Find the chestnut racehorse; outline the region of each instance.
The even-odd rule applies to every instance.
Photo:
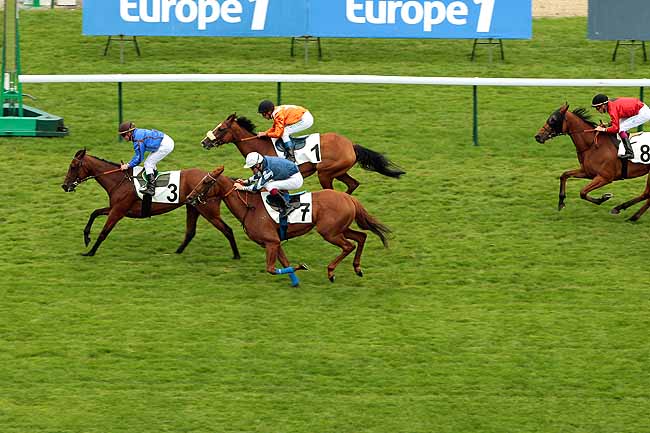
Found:
[[[73,192],[78,184],[93,178],[109,193],[109,206],[94,210],[91,214],[84,230],[84,242],[87,247],[90,242],[90,231],[95,218],[101,215],[108,215],[107,221],[92,248],[83,255],[92,257],[118,221],[124,217],[135,218],[141,218],[142,202],[135,192],[131,177],[132,169],[120,172],[119,165],[87,154],[85,148],[76,153],[70,165],[62,187],[67,192]],[[175,252],[181,254],[195,235],[197,221],[199,214],[206,218],[210,223],[223,233],[229,242],[235,259],[239,259],[240,255],[232,230],[220,217],[220,200],[209,195],[204,203],[195,207],[185,203],[186,197],[197,183],[207,174],[203,171],[195,168],[181,171],[180,184],[174,194],[178,194],[178,203],[152,203],[151,210],[151,215],[163,214],[185,205],[187,214],[185,239]]]
[[[626,168],[623,161],[618,157],[617,150],[618,144],[612,134],[597,133],[594,129],[597,125],[589,117],[584,108],[578,108],[572,111],[568,110],[569,106],[565,103],[558,109],[552,113],[544,125],[540,128],[534,138],[541,144],[554,137],[562,135],[569,135],[575,146],[580,168],[566,171],[560,176],[560,185],[558,211],[565,207],[564,201],[566,196],[566,183],[569,178],[592,179],[580,192],[581,198],[595,204],[599,205],[611,198],[613,194],[607,193],[598,198],[589,197],[590,192],[614,181],[638,177],[644,175],[650,171],[650,165],[628,162]],[[612,209],[611,213],[617,214],[622,210],[648,197],[642,195]],[[637,219],[641,215],[637,215],[629,219]]]
[[[328,265],[327,272],[328,278],[333,282],[335,278],[334,271],[338,264],[356,248],[351,241],[355,241],[357,245],[353,263],[355,273],[359,276],[363,275],[360,262],[367,234],[350,228],[354,220],[361,229],[371,231],[380,238],[386,248],[388,244],[386,237],[390,230],[370,215],[356,198],[342,192],[327,189],[312,193],[312,223],[289,224],[286,238],[293,238],[305,234],[315,227],[319,234],[327,241],[341,248],[342,252]],[[278,225],[269,216],[262,201],[262,196],[258,193],[234,190],[234,180],[222,175],[225,167],[221,166],[208,174],[188,196],[188,202],[201,199],[206,192],[223,200],[231,212],[242,224],[249,238],[266,249],[266,271],[273,275],[288,273],[292,275],[292,280],[296,286],[298,282],[293,273],[298,270],[306,269],[305,265],[291,266],[281,246],[281,242],[278,232]],[[279,270],[274,267],[277,259],[285,267]]]
[[[337,179],[347,185],[346,193],[351,194],[359,186],[359,182],[349,175],[348,171],[357,163],[364,169],[377,172],[389,177],[397,178],[406,173],[381,154],[353,143],[350,139],[336,133],[331,132],[320,134],[320,162],[316,164],[307,162],[298,165],[304,178],[317,172],[320,184],[325,189],[333,189],[333,180]],[[227,143],[234,143],[244,157],[251,152],[255,151],[263,155],[277,156],[273,143],[269,137],[256,138],[255,126],[249,119],[231,114],[227,119],[217,125],[213,130],[209,131],[201,143],[206,150]]]

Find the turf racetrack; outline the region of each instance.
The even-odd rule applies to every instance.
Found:
[[[115,84],[32,84],[23,89],[39,99],[26,103],[64,117],[71,135],[57,139],[1,138],[0,167],[3,174],[0,219],[0,424],[2,433],[319,432],[450,432],[648,432],[649,382],[648,248],[650,216],[634,224],[624,221],[636,207],[615,218],[608,209],[642,191],[644,178],[615,183],[602,189],[616,197],[599,207],[579,199],[580,180],[569,181],[566,210],[557,212],[558,175],[578,165],[571,140],[562,136],[539,146],[532,137],[550,114],[566,100],[574,107],[588,105],[595,92],[638,97],[638,89],[538,88],[479,88],[480,147],[471,143],[471,87],[284,84],[282,101],[309,106],[316,119],[313,131],[335,131],[386,155],[408,172],[398,181],[356,168],[351,173],[362,182],[356,194],[370,212],[393,230],[389,250],[370,234],[362,262],[364,278],[355,276],[350,257],[339,265],[334,285],[326,279],[326,266],[339,252],[314,233],[284,244],[291,262],[307,262],[313,270],[301,273],[301,287],[292,289],[287,278],[264,273],[264,251],[247,239],[238,222],[223,208],[224,218],[235,231],[243,259],[234,262],[224,237],[202,220],[194,240],[182,255],[173,254],[184,234],[184,210],[146,220],[121,220],[94,257],[84,257],[82,230],[92,210],[108,205],[105,192],[94,182],[83,183],[73,195],[59,188],[74,153],[85,146],[92,155],[119,162],[131,158],[130,145],[117,142],[117,92]],[[310,73],[488,77],[633,78],[648,76],[648,65],[609,61],[613,43],[585,41],[586,18],[535,20],[532,41],[506,41],[506,62],[488,62],[486,48],[470,63],[471,41],[323,40],[324,61],[305,64],[301,55],[290,59],[288,39],[140,38],[142,58],[126,47],[126,62],[120,66],[117,47],[102,57],[105,38],[80,36],[80,11],[25,12],[21,15],[23,74],[162,73]],[[176,150],[161,163],[161,169],[226,166],[227,176],[246,176],[241,157],[232,144],[207,152],[198,145],[205,132],[233,112],[250,117],[263,129],[270,125],[255,113],[259,99],[275,98],[276,84],[125,84],[125,117],[142,127],[162,129],[176,140]],[[98,218],[91,234],[94,241],[105,218]],[[316,177],[306,181],[308,189],[318,188]]]

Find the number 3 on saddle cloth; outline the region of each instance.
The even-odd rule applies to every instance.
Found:
[[[634,157],[628,161],[635,163],[650,164],[650,132],[641,132],[630,136],[630,143],[634,153]],[[618,139],[618,155],[620,156],[624,154],[625,150],[622,142]]]
[[[179,203],[180,171],[169,171],[167,172],[160,172],[156,178],[155,185],[156,183],[155,193],[152,198],[152,202],[157,203]],[[146,184],[146,181],[143,176],[144,172],[143,167],[137,166],[133,168],[133,183],[136,193],[141,200],[143,199],[143,194],[138,190]]]
[[[302,224],[312,223],[312,193],[301,192],[290,195],[289,213],[286,218],[280,219],[280,212],[284,207],[281,197],[273,196],[266,192],[262,192],[261,196],[267,212],[274,222],[279,223],[280,226],[278,230],[281,240],[286,240],[286,232],[289,224],[304,223]]]
[[[317,163],[321,162],[320,137],[320,133],[316,133],[304,136],[292,137],[291,141],[294,145],[294,149],[295,161],[297,165],[307,162]],[[283,140],[276,138],[272,138],[273,143],[278,157],[286,158],[284,151]]]

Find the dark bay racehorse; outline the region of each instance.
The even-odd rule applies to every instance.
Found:
[[[141,218],[142,201],[137,196],[131,179],[132,169],[123,172],[119,170],[119,165],[87,154],[85,148],[76,153],[70,165],[62,187],[67,192],[73,192],[78,184],[93,178],[109,193],[109,206],[94,210],[91,214],[84,230],[84,242],[87,247],[90,242],[90,230],[95,219],[101,215],[108,215],[107,221],[92,248],[83,255],[92,257],[118,221],[124,217],[135,218]],[[215,197],[208,196],[204,203],[195,207],[185,204],[186,197],[207,173],[198,169],[187,169],[181,171],[180,184],[174,194],[178,194],[179,202],[170,204],[160,203],[152,203],[151,210],[151,215],[163,214],[185,205],[187,214],[185,239],[175,252],[182,253],[194,236],[196,231],[196,224],[199,214],[206,218],[210,223],[223,233],[229,242],[235,259],[239,259],[240,255],[232,230],[220,217],[220,200]]]
[[[607,193],[598,198],[589,197],[590,192],[614,181],[642,176],[650,171],[650,165],[628,162],[626,168],[617,154],[617,143],[613,134],[596,133],[594,129],[596,125],[589,117],[584,108],[578,108],[572,111],[568,111],[569,107],[566,103],[552,113],[544,125],[540,129],[534,137],[539,143],[543,143],[549,139],[561,135],[569,135],[575,146],[580,168],[566,171],[560,177],[560,185],[558,211],[565,207],[564,201],[566,196],[566,183],[569,178],[592,179],[580,192],[581,198],[595,204],[599,205],[611,198],[613,194]],[[611,213],[617,214],[622,210],[642,200],[643,195],[612,209]]]
[[[359,182],[349,175],[348,171],[357,163],[364,169],[377,172],[389,177],[397,178],[406,173],[381,154],[354,143],[344,136],[331,132],[321,134],[321,162],[317,164],[308,162],[300,164],[300,170],[304,178],[317,172],[320,184],[325,189],[333,189],[333,180],[337,179],[347,185],[346,193],[351,194],[359,186]],[[201,143],[206,150],[230,142],[234,143],[244,157],[249,153],[255,151],[263,155],[277,155],[270,137],[256,138],[255,126],[249,119],[231,114],[227,119],[217,125],[215,129],[209,132]]]
[[[326,189],[312,193],[312,223],[298,224],[289,224],[286,238],[293,238],[305,234],[315,227],[319,234],[327,241],[341,248],[342,253],[329,264],[327,270],[328,278],[333,282],[335,278],[334,271],[338,264],[356,248],[351,241],[355,241],[357,245],[353,263],[354,270],[357,275],[362,276],[360,262],[367,234],[350,228],[354,220],[361,229],[371,231],[380,238],[385,247],[387,246],[387,234],[391,231],[370,215],[356,198],[341,192]],[[273,275],[288,273],[292,275],[297,270],[306,269],[306,265],[291,266],[281,246],[281,242],[278,232],[278,225],[268,215],[260,194],[234,190],[234,180],[221,175],[224,170],[222,165],[207,175],[188,197],[190,203],[207,193],[222,199],[235,217],[241,222],[249,238],[266,249],[266,271]],[[283,265],[284,269],[275,269],[276,259]],[[297,279],[292,278],[294,285],[298,284]]]

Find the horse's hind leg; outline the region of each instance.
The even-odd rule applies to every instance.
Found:
[[[360,184],[357,180],[353,178],[346,172],[346,173],[336,177],[336,179],[340,181],[346,185],[347,189],[346,193],[350,195],[352,195],[353,191],[355,191]]]
[[[610,183],[610,181],[600,176],[597,176],[579,192],[582,199],[598,205],[599,205],[608,200],[613,196],[609,193],[604,194],[599,198],[594,198],[589,196],[588,193]]]
[[[196,231],[196,226],[199,213],[197,209],[190,205],[186,205],[186,228],[185,237],[181,245],[177,248],[176,253],[178,254],[182,253],[187,246],[195,235]]]
[[[94,256],[94,255],[101,244],[106,238],[111,231],[120,219],[124,218],[125,212],[123,209],[116,210],[115,208],[112,208],[108,214],[107,220],[91,250],[81,255],[88,256]]]
[[[90,242],[90,234],[93,223],[96,218],[101,215],[108,215],[110,210],[110,206],[105,208],[97,209],[92,212],[86,225],[83,232],[84,236],[84,241],[86,248]]]
[[[640,195],[628,201],[617,206],[610,211],[611,214],[619,214],[621,210],[624,210],[645,199],[645,200],[650,199],[650,176],[648,178],[644,192]],[[640,217],[640,213],[634,221]],[[631,220],[634,216],[630,218]]]
[[[355,240],[358,244],[355,252],[355,256],[353,261],[353,265],[355,272],[358,276],[362,277],[363,275],[360,264],[361,257],[364,247],[367,236],[366,233],[348,228],[343,234],[346,238]]]
[[[355,249],[355,245],[350,242],[343,233],[339,233],[334,235],[327,234],[320,231],[319,232],[323,237],[323,238],[332,244],[338,246],[342,249],[342,253],[338,256],[328,266],[328,279],[332,282],[334,282],[335,278],[334,272],[339,263],[346,257]]]
[[[220,218],[219,205],[212,202],[207,203],[209,204],[200,205],[197,209],[199,213],[203,216],[226,237],[229,242],[233,255],[233,259],[240,259],[240,254],[234,236],[232,229]]]
[[[650,206],[650,199],[645,202],[644,204],[633,216],[628,219],[630,221],[637,221],[647,210]]]

